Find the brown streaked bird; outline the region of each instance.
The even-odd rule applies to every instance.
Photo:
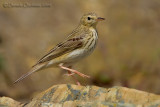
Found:
[[[104,20],[104,18],[98,17],[97,16],[95,13],[89,13],[83,15],[77,28],[74,30],[72,32],[64,41],[58,44],[52,49],[44,56],[32,67],[30,71],[23,75],[13,83],[16,83],[22,80],[31,74],[42,69],[54,66],[58,66],[63,69],[68,71],[68,76],[72,76],[75,80],[78,85],[80,85],[80,83],[76,79],[74,76],[74,74],[78,74],[79,76],[84,77],[90,78],[90,77],[71,68],[74,63],[87,56],[91,54],[95,48],[97,43],[98,37],[96,26],[98,22]]]

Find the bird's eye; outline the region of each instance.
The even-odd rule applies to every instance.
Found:
[[[88,16],[88,20],[91,20],[90,16],[89,18]]]

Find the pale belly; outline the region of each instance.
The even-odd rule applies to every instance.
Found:
[[[71,64],[75,63],[80,60],[84,58],[92,53],[94,49],[93,49],[89,51],[89,50],[82,49],[79,49],[75,50],[73,52],[69,53],[66,54],[61,57],[53,59],[54,60],[49,61],[46,67],[49,67],[56,66],[61,63],[65,64],[66,65],[73,65]]]
[[[96,46],[98,38],[96,31],[94,29],[93,34],[94,35],[92,39],[93,40],[88,41],[86,47],[84,48],[77,49],[71,52],[65,54],[60,57],[54,59],[48,62],[47,66],[52,66],[62,63],[67,64],[71,64],[76,62],[84,58],[92,53]]]
[[[80,60],[86,57],[92,53],[94,49],[88,49],[90,50],[82,49],[78,49],[74,51],[67,55],[66,63],[67,62],[75,62]]]
[[[80,60],[91,54],[94,50],[96,46],[97,42],[97,38],[96,40],[95,38],[93,42],[92,40],[86,45],[87,49],[85,48],[77,49],[70,53],[66,56],[66,61],[64,62],[75,62]]]

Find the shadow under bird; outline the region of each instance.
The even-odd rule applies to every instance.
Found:
[[[71,34],[63,41],[58,44],[45,55],[32,67],[30,71],[23,75],[13,83],[16,83],[22,80],[31,74],[37,71],[50,67],[55,67],[57,66],[69,72],[65,75],[71,76],[74,78],[78,86],[79,85],[80,85],[79,81],[74,77],[74,74],[76,74],[82,77],[85,77],[90,78],[90,76],[88,76],[73,69],[72,70],[72,65],[81,59],[91,54],[95,48],[97,43],[98,37],[96,26],[99,21],[103,21],[105,19],[100,17],[99,17],[94,13],[86,13],[88,14],[84,14],[80,20],[80,22],[77,28],[73,30]]]

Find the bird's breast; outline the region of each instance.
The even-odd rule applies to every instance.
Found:
[[[93,51],[94,50],[98,40],[98,36],[97,31],[93,28],[91,28],[90,31],[91,31],[91,35],[89,36],[88,37],[88,38],[85,45],[85,49],[87,49],[89,51]]]
[[[73,61],[79,60],[91,54],[95,48],[98,40],[98,36],[96,30],[95,29],[91,29],[91,35],[87,37],[84,43],[84,44],[85,45],[80,48],[75,50],[70,53],[69,53],[67,57],[68,57],[68,61],[69,59]]]

